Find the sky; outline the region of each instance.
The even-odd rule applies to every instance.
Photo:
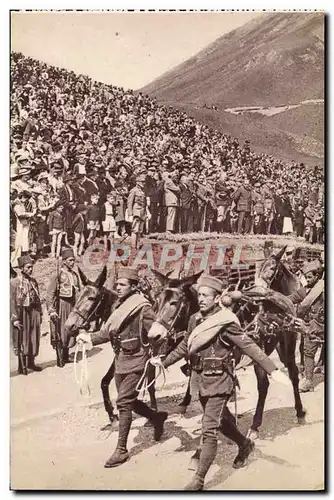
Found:
[[[242,25],[260,14],[252,12],[241,12],[155,13],[91,12],[11,12],[11,49],[54,65],[88,75],[94,79],[105,83],[137,90],[198,52],[223,34]]]

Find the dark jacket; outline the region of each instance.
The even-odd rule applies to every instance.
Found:
[[[232,196],[232,199],[237,203],[236,210],[239,212],[251,212],[251,207],[252,193],[250,189],[246,189],[244,186],[240,186],[237,190]]]
[[[200,371],[194,375],[197,381],[200,394],[205,397],[207,396],[212,397],[218,395],[229,394],[233,393],[234,381],[232,374],[232,367],[233,351],[235,346],[257,363],[269,374],[276,369],[275,365],[266,355],[254,342],[251,338],[244,334],[241,328],[234,324],[230,324],[222,329],[220,333],[207,345],[198,353],[201,358],[219,357],[223,359],[224,373],[220,375],[205,375]],[[163,363],[166,368],[186,356],[188,352],[188,339],[191,333],[197,325],[205,320],[200,313],[196,313],[190,317],[188,325],[187,333],[184,339],[174,351],[167,356]],[[210,315],[215,313],[220,309],[216,308]]]
[[[141,372],[144,368],[146,362],[149,358],[149,352],[148,347],[143,345],[140,341],[139,337],[141,332],[144,345],[147,344],[147,333],[155,320],[155,316],[151,306],[145,306],[137,314],[129,318],[125,318],[118,332],[110,332],[103,328],[99,333],[92,336],[92,344],[96,345],[110,341],[115,351],[115,369],[117,374],[125,374]],[[121,349],[119,349],[119,341],[130,339],[139,339],[139,347],[138,352],[127,354]],[[114,311],[122,302],[116,301],[113,306],[112,311]]]

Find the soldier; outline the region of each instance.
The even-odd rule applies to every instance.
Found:
[[[278,381],[289,384],[289,379],[284,375],[255,343],[241,330],[239,321],[235,315],[226,308],[221,308],[219,302],[223,288],[222,282],[217,278],[210,276],[202,276],[198,282],[198,290],[199,312],[190,317],[187,333],[184,339],[175,350],[166,357],[162,364],[166,368],[187,355],[192,368],[192,382],[199,391],[199,398],[203,409],[202,430],[202,446],[199,452],[199,460],[195,476],[185,489],[195,491],[203,489],[205,477],[217,453],[217,434],[219,430],[238,445],[239,451],[233,463],[233,468],[240,468],[244,466],[248,457],[254,448],[254,443],[240,432],[236,426],[235,420],[228,409],[227,404],[233,392],[236,381],[233,367],[234,345],[255,361],[270,375]],[[162,362],[157,358],[151,361],[157,366]],[[220,314],[218,321],[216,314]]]
[[[313,261],[308,263],[302,268],[302,272],[307,282],[304,290],[306,295],[303,301],[299,304],[297,312],[299,318],[294,322],[305,332],[304,343],[304,353],[305,377],[300,386],[300,392],[308,392],[314,390],[313,378],[315,363],[315,356],[318,349],[323,344],[324,338],[324,281],[321,277],[322,267],[320,261]]]
[[[159,441],[162,435],[165,421],[168,415],[166,412],[157,412],[150,408],[142,401],[138,400],[138,391],[140,382],[143,377],[146,364],[149,358],[149,346],[147,334],[155,318],[150,302],[137,291],[139,278],[136,270],[126,267],[121,267],[118,272],[116,287],[118,298],[113,306],[111,315],[100,332],[91,337],[86,333],[80,333],[76,340],[96,345],[110,341],[115,353],[115,381],[118,395],[116,403],[119,414],[119,428],[117,448],[105,464],[105,468],[118,467],[129,459],[129,454],[127,450],[127,442],[132,420],[132,410],[152,422],[154,429],[154,440]]]
[[[144,189],[144,185],[146,177],[145,174],[139,174],[136,179],[136,184],[134,188],[130,191],[128,198],[128,202],[127,206],[128,212],[128,219],[132,224],[132,234],[131,236],[132,246],[137,249],[139,244],[140,238],[143,233],[148,203],[148,199],[146,196]]]
[[[60,270],[51,276],[48,287],[46,299],[47,309],[50,317],[51,339],[51,343],[54,348],[61,346],[59,358],[57,354],[57,365],[63,367],[65,363],[69,363],[69,340],[66,335],[64,326],[67,318],[74,306],[78,297],[78,293],[82,288],[82,282],[79,274],[73,269],[75,262],[74,251],[70,248],[65,248],[62,252],[62,266]]]
[[[14,353],[18,356],[18,370],[20,374],[28,375],[28,368],[34,371],[42,371],[41,367],[35,365],[34,359],[39,354],[40,336],[40,329],[42,313],[40,297],[37,282],[32,276],[33,266],[33,261],[29,255],[25,255],[18,258],[18,264],[21,270],[21,275],[14,278],[11,282],[11,317]]]

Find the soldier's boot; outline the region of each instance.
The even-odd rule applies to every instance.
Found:
[[[63,349],[61,345],[57,345],[56,347],[56,351],[57,365],[59,367],[64,367],[65,365],[65,363],[63,357]]]
[[[195,474],[192,480],[186,485],[185,490],[188,491],[198,491],[203,489],[205,477],[216,456],[217,450],[217,439],[212,437],[213,438],[204,438],[202,444],[202,448],[199,455],[198,466]]]
[[[20,354],[18,355],[19,365],[19,373],[24,375],[28,375],[27,364],[27,357],[22,354]]]
[[[118,440],[116,448],[114,452],[105,464],[104,468],[111,468],[119,466],[129,460],[129,454],[127,448],[127,441],[131,426],[132,420],[132,413],[131,409],[125,409],[119,411],[119,429]]]
[[[313,378],[314,370],[314,359],[313,357],[305,356],[304,365],[305,363],[305,377],[302,381],[299,387],[299,392],[303,393],[306,392],[313,392],[314,390]]]
[[[199,491],[203,490],[204,484],[204,479],[203,479],[195,474],[192,479],[186,486],[184,489],[186,491]]]
[[[168,413],[163,411],[155,411],[148,407],[143,401],[137,400],[134,403],[133,408],[136,413],[146,418],[151,421],[154,428],[154,437],[155,441],[160,441],[164,430],[164,423],[168,416]]]
[[[28,368],[34,371],[39,372],[43,370],[43,368],[35,364],[34,356],[28,356]]]
[[[232,465],[233,468],[238,469],[243,467],[247,464],[247,460],[250,454],[254,449],[255,447],[255,443],[251,440],[247,438],[246,437],[244,444],[241,446],[239,446],[239,450],[237,455]]]
[[[63,348],[63,359],[64,363],[70,363],[69,354],[69,349],[67,348]]]

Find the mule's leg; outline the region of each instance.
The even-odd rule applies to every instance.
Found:
[[[258,364],[254,365],[254,370],[257,378],[258,398],[256,410],[254,415],[252,424],[250,429],[247,434],[247,437],[253,440],[257,438],[259,433],[258,430],[262,423],[263,413],[267,394],[269,386],[269,382],[267,374]]]
[[[101,389],[103,397],[104,406],[109,418],[111,424],[113,424],[117,418],[115,414],[114,413],[114,409],[112,403],[110,399],[109,388],[112,379],[113,379],[115,372],[115,366],[114,361],[113,361],[109,369],[102,379],[101,382]]]
[[[191,401],[191,395],[190,380],[190,376],[188,380],[187,389],[185,395],[182,401],[179,405],[181,414],[185,414],[188,407]]]
[[[148,391],[150,398],[150,407],[155,410],[157,410],[156,392],[155,388],[155,384],[154,379],[155,381],[155,375],[156,371],[154,366],[150,364],[148,366],[147,376],[148,378],[148,383],[149,385],[152,381],[153,382],[148,389]]]
[[[300,358],[300,372],[303,372],[304,370],[304,337],[302,334],[301,336],[299,348]]]
[[[296,343],[296,335],[292,333],[286,333],[285,336],[285,341],[287,356],[287,365],[290,379],[292,383],[294,395],[295,402],[295,406],[298,422],[301,424],[305,423],[306,412],[303,407],[299,391],[299,374],[297,366],[295,357]]]

